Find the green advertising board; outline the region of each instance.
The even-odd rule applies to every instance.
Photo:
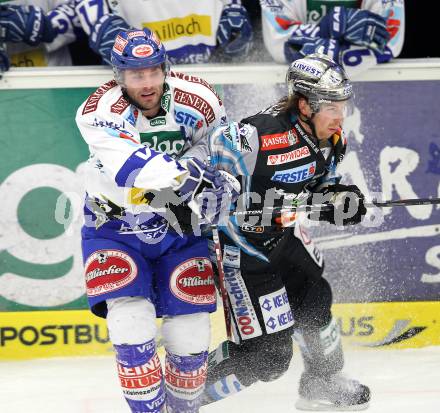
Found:
[[[81,164],[88,158],[87,146],[76,127],[74,116],[78,107],[94,89],[81,88],[74,89],[0,90],[0,109],[1,127],[0,200],[1,204],[0,233],[0,311],[15,311],[45,309],[77,309],[86,307],[81,276],[82,261],[78,233],[80,225],[79,210],[73,211],[71,202],[67,198],[58,208],[64,215],[64,219],[56,219],[55,214],[56,207],[62,193],[71,191],[77,194],[81,184]],[[70,223],[75,215],[77,220]]]

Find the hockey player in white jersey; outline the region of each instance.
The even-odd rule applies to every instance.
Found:
[[[86,169],[86,187],[85,224],[81,233],[87,296],[93,314],[106,318],[110,337],[116,353],[118,372],[123,392],[132,412],[194,413],[199,411],[200,399],[206,380],[207,354],[210,338],[209,312],[215,311],[216,305],[214,280],[206,239],[188,231],[181,233],[180,219],[191,212],[188,206],[178,204],[183,199],[204,221],[213,222],[234,194],[219,172],[194,159],[179,162],[173,159],[227,120],[223,104],[211,86],[202,79],[170,71],[164,46],[149,29],[120,32],[115,40],[111,59],[116,79],[98,88],[78,109],[76,120],[79,129],[90,149],[90,157]],[[156,317],[163,317],[162,332],[166,354],[164,375],[156,350]],[[202,203],[200,197],[210,194],[211,203]],[[178,216],[177,224],[169,219]]]
[[[110,55],[110,46],[118,30],[130,27],[149,27],[164,44],[171,63],[180,64],[186,64],[207,63],[215,49],[219,49],[227,56],[233,57],[246,56],[250,48],[253,35],[248,13],[239,0],[210,0],[206,1],[190,0],[153,0],[147,3],[142,0],[118,1],[92,0],[75,0],[70,3],[75,9],[76,14],[79,18],[83,29],[90,37],[90,46],[96,52],[108,63]]]
[[[0,27],[4,23],[8,29],[7,36],[0,35],[0,40],[28,42],[34,25],[39,25],[41,33],[36,39],[32,39],[32,45],[43,43],[49,50],[56,50],[73,42],[81,34],[89,36],[89,44],[92,50],[102,57],[104,63],[111,64],[110,55],[114,40],[119,31],[137,27],[149,27],[165,45],[170,62],[174,64],[192,64],[208,62],[213,52],[217,50],[227,57],[246,57],[252,44],[253,33],[248,13],[239,0],[211,0],[201,2],[197,0],[152,0],[148,2],[141,0],[120,1],[94,0],[67,0],[56,2],[48,13],[35,15],[35,8],[17,7],[5,9],[4,16],[0,15]],[[16,27],[20,28],[18,39]]]
[[[399,55],[402,49],[404,40],[404,0],[260,0],[262,11],[263,34],[265,46],[276,62],[283,63],[289,63],[317,51],[320,47],[324,47],[324,52],[344,67],[347,74],[352,77],[379,63],[387,62]]]
[[[73,64],[71,58],[67,44],[75,40],[73,16],[67,16],[62,6],[67,4],[69,0],[20,0],[6,1],[0,0],[0,71],[6,71],[11,66],[26,66],[30,67],[39,66],[64,66]],[[57,35],[67,33],[62,42],[57,41]]]

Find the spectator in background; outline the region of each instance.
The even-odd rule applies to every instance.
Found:
[[[280,63],[289,63],[317,51],[319,47],[323,47],[325,53],[343,66],[347,73],[351,77],[379,63],[387,62],[398,56],[402,49],[404,37],[404,0],[379,0],[345,1],[342,7],[340,1],[320,1],[310,2],[306,0],[260,0],[262,10],[263,30],[264,43],[274,59]]]
[[[68,0],[40,0],[30,1],[26,0],[0,1],[0,71],[6,71],[11,67],[56,66],[71,65],[72,61],[66,41],[60,42],[57,37],[62,33],[71,32],[70,42],[75,40],[73,16],[66,15],[64,7]]]
[[[208,62],[214,50],[220,50],[226,56],[231,58],[247,55],[251,45],[252,37],[252,29],[247,12],[239,0],[211,0],[201,2],[197,0],[154,0],[150,1],[147,8],[142,0],[132,0],[128,2],[110,2],[110,6],[103,0],[94,1],[92,7],[89,0],[75,0],[75,10],[84,30],[90,37],[90,47],[108,63],[112,43],[118,31],[132,27],[149,27],[164,44],[168,52],[170,61],[174,64],[192,64]]]
[[[4,5],[0,13],[0,26],[3,30],[0,34],[0,42],[25,43],[33,47],[43,43],[48,51],[56,50],[77,40],[81,33],[88,36],[91,49],[99,55],[105,63],[110,64],[110,54],[115,37],[120,31],[136,27],[149,27],[164,44],[169,52],[169,59],[172,64],[193,63],[207,63],[214,51],[220,52],[221,56],[229,59],[247,55],[252,43],[252,27],[246,10],[238,0],[212,0],[201,2],[197,0],[152,0],[147,4],[141,0],[132,0],[123,2],[100,0],[69,0],[52,2],[52,10],[49,6],[43,10],[51,10],[45,15],[38,7],[30,6]],[[33,32],[33,27],[38,27],[38,34]],[[7,64],[3,64],[3,70],[7,70]]]

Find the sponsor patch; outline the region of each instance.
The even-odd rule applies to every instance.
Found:
[[[190,38],[194,36],[211,36],[213,29],[211,20],[211,16],[192,13],[186,16],[171,18],[166,20],[154,21],[143,25],[148,28],[153,32],[164,42],[184,39],[189,37]]]
[[[296,68],[303,71],[315,76],[319,76],[322,74],[322,70],[321,70],[315,65],[311,63],[304,63],[300,60],[298,60],[293,63],[292,67]]]
[[[136,278],[138,270],[136,264],[130,256],[124,252],[119,250],[99,250],[89,256],[85,264],[85,271],[86,289],[87,295],[91,297],[104,294],[118,290],[128,285]]]
[[[133,56],[141,58],[150,56],[154,53],[154,49],[153,48],[151,45],[139,45],[135,47],[134,47],[132,51]]]
[[[95,111],[97,108],[99,101],[104,94],[109,90],[116,86],[117,86],[117,84],[115,80],[106,83],[98,88],[94,93],[89,96],[84,106],[82,113],[82,115],[84,115]]]
[[[215,114],[213,109],[207,101],[198,95],[181,90],[182,89],[175,88],[174,93],[174,98],[176,103],[184,105],[189,106],[195,109],[203,115],[208,126],[215,120]]]
[[[320,333],[320,337],[325,356],[335,351],[341,338],[340,327],[335,318],[332,318],[330,324],[324,329]]]
[[[316,247],[311,238],[307,232],[304,227],[297,223],[294,229],[294,236],[301,241],[303,245],[311,257],[320,268],[323,264],[323,255],[320,250]]]
[[[166,369],[166,378],[167,386],[171,386],[171,388],[181,392],[183,388],[184,389],[194,392],[200,389],[205,384],[207,372],[207,363],[205,362],[201,367],[196,370],[191,371],[191,373],[185,372],[176,367],[172,361],[171,363],[167,357],[165,371]]]
[[[117,35],[113,48],[113,51],[118,54],[121,55],[123,54],[123,51],[128,42],[129,41],[123,38],[119,35]]]
[[[157,353],[146,363],[138,366],[126,367],[120,363],[117,364],[118,373],[119,379],[125,395],[130,396],[130,398],[136,398],[142,395],[147,387],[150,392],[158,391],[162,380],[162,374],[161,365],[159,357]]]
[[[166,118],[164,117],[157,117],[159,118],[155,118],[151,120],[150,121],[150,126],[154,127],[155,126],[161,126],[166,124]]]
[[[310,156],[310,149],[306,146],[304,146],[286,153],[280,154],[274,154],[268,156],[267,165],[279,165],[291,162]]]
[[[285,132],[268,135],[261,136],[261,150],[264,151],[278,149],[286,148],[295,144],[299,142],[298,138],[294,130],[292,129]]]
[[[259,297],[259,302],[263,317],[267,334],[271,334],[276,332],[281,331],[293,326],[294,322],[287,294],[284,286],[281,289],[272,293]]]
[[[127,35],[128,38],[131,39],[135,37],[145,37],[145,32],[143,31],[138,30],[138,31],[129,32]]]
[[[280,171],[278,171],[272,176],[271,180],[274,181],[288,183],[292,183],[301,182],[307,180],[315,175],[316,167],[316,162],[311,162],[311,163],[298,167]]]
[[[225,265],[224,269],[225,277],[225,284],[231,303],[236,324],[241,337],[244,340],[262,335],[262,331],[253,305],[248,291],[239,269],[229,267]]]
[[[175,119],[177,123],[185,125],[194,128],[199,129],[202,125],[203,127],[203,121],[195,116],[191,113],[184,111],[175,111]]]
[[[241,226],[241,230],[245,232],[254,233],[263,233],[264,231],[264,227],[260,226],[253,226],[245,224]]]
[[[223,263],[225,267],[226,266],[239,269],[240,267],[240,249],[237,247],[225,244],[224,247]]]
[[[122,96],[120,96],[116,102],[111,105],[111,109],[110,109],[112,113],[122,114],[129,106],[130,105],[128,101]]]
[[[171,275],[169,285],[170,289],[174,296],[185,302],[198,305],[208,305],[216,303],[215,286],[213,276],[213,271],[211,263],[209,259],[204,257],[193,258],[183,262],[174,269]]]

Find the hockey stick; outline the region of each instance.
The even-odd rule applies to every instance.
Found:
[[[303,212],[326,211],[330,211],[334,208],[332,204],[316,204],[314,205],[289,206],[269,207],[258,210],[235,211],[230,214],[233,216],[256,216],[271,215],[278,212]],[[386,207],[401,206],[430,205],[440,204],[440,198],[413,198],[415,199],[393,200],[389,200],[381,202],[374,200],[370,203],[366,203],[363,205],[367,208],[376,207],[382,208]]]
[[[224,313],[226,332],[228,340],[232,341],[232,335],[231,314],[229,306],[229,300],[228,295],[225,284],[225,279],[223,263],[221,246],[220,241],[217,225],[213,224],[215,225],[211,225],[213,239],[216,256],[216,258],[218,273],[220,293],[222,300]]]

